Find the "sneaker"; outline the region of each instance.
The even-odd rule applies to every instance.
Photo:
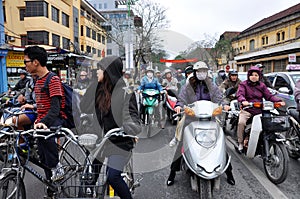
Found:
[[[58,163],[56,167],[52,169],[51,168],[52,174],[52,175],[51,179],[53,182],[63,179],[64,173],[64,169],[60,163]]]
[[[238,145],[238,151],[241,155],[243,151],[243,145],[244,144],[240,143]]]
[[[169,146],[171,147],[175,147],[173,146],[177,145],[178,141],[176,137],[175,137],[170,141]]]

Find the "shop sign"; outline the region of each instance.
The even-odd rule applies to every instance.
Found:
[[[296,62],[296,54],[289,54],[288,56],[289,62]]]
[[[9,67],[25,67],[24,62],[24,53],[22,52],[18,52],[10,51],[7,53],[6,62],[6,66]]]

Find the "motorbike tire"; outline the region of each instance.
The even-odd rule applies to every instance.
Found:
[[[151,136],[152,126],[152,117],[148,112],[145,116],[146,118],[145,119],[146,129],[147,137],[149,138]]]
[[[286,139],[287,139],[286,143],[287,149],[289,156],[290,157],[296,160],[300,157],[300,152],[295,150],[295,149],[299,149],[300,145],[300,141],[296,131],[294,128],[295,127],[291,127],[286,133]]]
[[[273,141],[269,143],[269,150],[271,157],[268,159],[270,160],[264,159],[263,163],[264,165],[264,169],[269,180],[276,185],[281,183],[284,182],[288,174],[289,164],[289,158],[287,150],[284,144],[280,142],[277,142]]]
[[[212,199],[213,197],[212,189],[212,185],[211,180],[208,180],[198,177],[198,187],[199,199]]]

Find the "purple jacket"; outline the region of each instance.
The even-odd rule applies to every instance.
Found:
[[[270,91],[269,91],[267,87],[263,82],[259,82],[255,85],[251,84],[251,82],[247,80],[246,80],[242,82],[241,82],[238,89],[237,94],[237,98],[240,103],[244,101],[253,102],[262,102],[264,97],[266,101],[279,102],[282,100],[272,95]],[[255,115],[259,114],[263,111],[261,109],[255,108],[250,108],[245,110],[253,115]]]
[[[214,103],[223,104],[222,94],[218,87],[213,83],[211,82],[206,82],[211,84],[209,91],[210,92],[204,92],[206,86],[201,84],[198,84],[196,89],[195,92],[189,83],[187,83],[182,87],[178,96],[178,98],[177,102],[175,106],[175,107],[178,106],[184,107],[182,106],[187,105],[199,100],[208,100],[214,102]]]

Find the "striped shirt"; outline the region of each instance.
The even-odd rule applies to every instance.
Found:
[[[44,88],[44,84],[46,80],[49,73],[43,77],[38,79],[35,84],[35,88],[34,89],[36,97],[37,110],[38,116],[36,122],[37,123],[43,118],[47,115],[51,105],[51,97],[58,96],[62,96],[61,108],[60,115],[65,118],[67,118],[65,114],[62,110],[63,107],[64,109],[65,103],[64,91],[62,85],[62,84],[58,76],[53,76],[50,81],[48,87],[49,85],[49,95],[45,92],[42,91],[42,88]]]

